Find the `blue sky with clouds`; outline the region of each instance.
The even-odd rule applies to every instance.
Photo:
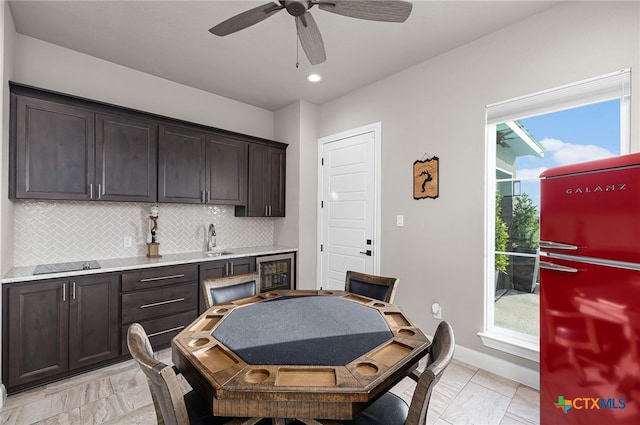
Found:
[[[620,155],[620,104],[619,99],[601,103],[519,120],[522,125],[541,143],[546,150],[543,158],[528,156],[518,158],[516,164],[516,179],[535,179],[528,182],[522,180],[521,191],[529,194],[535,203],[539,205],[539,183],[537,179],[541,172],[552,167]]]

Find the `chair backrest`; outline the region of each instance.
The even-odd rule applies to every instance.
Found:
[[[208,309],[212,305],[224,303],[235,300],[256,295],[259,278],[258,273],[249,273],[230,277],[206,280],[202,282],[202,288],[205,299],[205,304]]]
[[[422,425],[426,424],[426,417],[431,396],[434,386],[440,379],[442,374],[453,358],[455,339],[451,325],[447,321],[442,321],[438,326],[434,335],[430,349],[426,368],[422,373],[419,379],[410,404],[409,411],[405,425]]]
[[[399,280],[392,277],[386,277],[373,275],[351,271],[346,271],[345,291],[365,296],[387,302],[392,304],[394,298],[397,285]]]
[[[155,359],[152,348],[144,328],[139,323],[134,323],[128,328],[127,339],[128,350],[147,378],[156,413],[158,425],[186,425],[190,424],[188,413],[179,383],[173,368]]]

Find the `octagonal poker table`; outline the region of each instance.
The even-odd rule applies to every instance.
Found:
[[[283,423],[282,418],[296,418],[305,423],[316,423],[315,419],[350,420],[366,408],[376,397],[398,381],[428,353],[430,341],[398,306],[358,295],[341,291],[274,291],[211,307],[172,340],[172,356],[174,363],[190,384],[211,407],[215,416],[254,418],[250,423],[259,418],[279,418],[273,423]]]

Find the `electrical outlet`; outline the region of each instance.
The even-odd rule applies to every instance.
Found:
[[[128,236],[125,236],[123,239],[123,244],[125,248],[133,247],[132,246],[132,237]]]
[[[433,303],[431,307],[433,317],[437,319],[441,319],[442,317],[442,308],[439,303]]]

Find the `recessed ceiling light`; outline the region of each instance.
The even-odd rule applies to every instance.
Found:
[[[317,82],[321,81],[322,77],[318,74],[314,73],[307,76],[307,80],[310,82]]]

